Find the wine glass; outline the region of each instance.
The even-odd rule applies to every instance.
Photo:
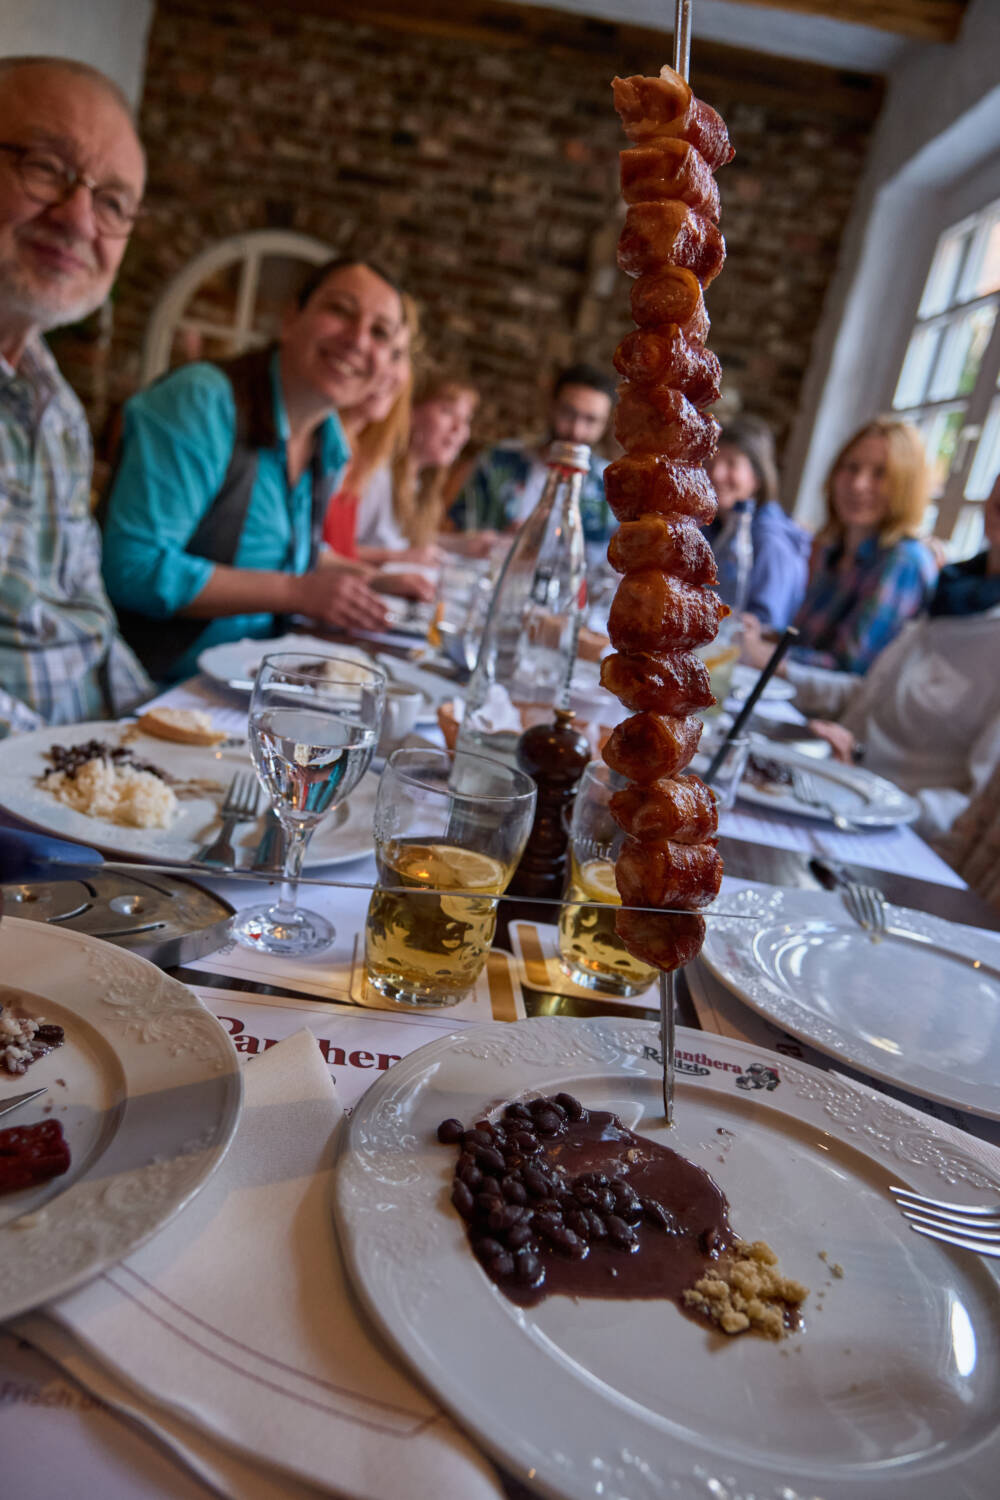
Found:
[[[278,902],[244,912],[232,931],[242,944],[273,954],[302,955],[330,947],[336,935],[332,924],[321,915],[297,906],[297,886],[306,849],[315,827],[354,789],[370,764],[379,734],[384,709],[386,678],[381,672],[356,661],[312,654],[287,652],[265,657],[257,672],[249,713],[249,739],[254,768],[285,834],[286,848],[282,886]]]

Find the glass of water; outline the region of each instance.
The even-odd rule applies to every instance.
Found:
[[[316,826],[339,806],[360,781],[372,760],[383,717],[386,681],[383,673],[358,661],[301,653],[284,653],[265,657],[258,669],[249,712],[249,739],[254,768],[285,834],[286,848],[282,886],[278,902],[242,913],[233,933],[245,945],[273,954],[298,955],[319,951],[332,944],[336,931],[324,916],[297,906],[297,887],[307,846]]]

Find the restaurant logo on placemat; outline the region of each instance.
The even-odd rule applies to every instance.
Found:
[[[740,1073],[736,1080],[737,1087],[747,1091],[764,1089],[771,1092],[776,1089],[780,1082],[780,1077],[776,1069],[763,1063],[755,1062],[748,1065],[745,1071]]]
[[[735,1083],[738,1088],[749,1091],[762,1089],[773,1091],[780,1084],[780,1077],[776,1069],[759,1062],[750,1063],[745,1070],[740,1063],[711,1056],[705,1052],[693,1052],[676,1050],[674,1060],[675,1072],[690,1076],[708,1076],[714,1069],[736,1074]],[[643,1058],[662,1066],[662,1054],[659,1048],[648,1044],[643,1047]]]

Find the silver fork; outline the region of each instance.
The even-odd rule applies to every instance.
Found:
[[[233,777],[220,810],[222,826],[216,839],[203,847],[196,856],[196,862],[201,864],[235,866],[236,860],[231,840],[233,830],[238,823],[254,819],[257,815],[260,798],[260,786],[253,772],[237,772]]]
[[[988,1257],[1000,1258],[1000,1207],[957,1204],[930,1198],[897,1186],[891,1186],[889,1190],[894,1196],[901,1213],[911,1224],[915,1232],[940,1241],[977,1252]]]
[[[855,825],[843,814],[823,798],[815,779],[811,774],[796,767],[791,767],[792,790],[796,801],[827,813],[835,827],[842,831],[855,831]]]
[[[857,923],[875,936],[884,935],[887,928],[886,901],[881,892],[872,886],[848,880],[841,888],[841,898],[849,914]]]

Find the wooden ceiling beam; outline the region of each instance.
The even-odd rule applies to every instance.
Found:
[[[671,32],[504,0],[423,0],[418,10],[407,0],[282,0],[282,10],[314,15],[414,34],[475,43],[507,50],[525,49],[546,50],[561,56],[585,56],[605,63],[609,80],[614,73],[654,72],[671,57]],[[789,107],[814,105],[851,122],[869,123],[878,115],[884,93],[881,76],[849,71],[697,39],[693,64],[693,80],[696,91],[710,102],[721,93],[748,103],[777,104]]]
[[[741,4],[777,10],[869,27],[919,42],[950,43],[957,39],[965,15],[967,0],[737,0]]]

